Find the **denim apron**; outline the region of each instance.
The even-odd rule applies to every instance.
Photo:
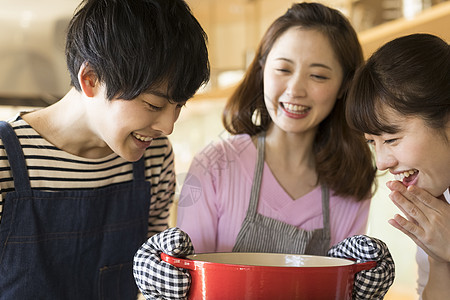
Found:
[[[321,187],[322,193],[323,228],[309,231],[297,228],[297,227],[278,220],[267,217],[257,213],[260,189],[264,165],[264,155],[265,133],[258,136],[257,147],[257,158],[249,205],[246,215],[232,251],[235,252],[252,252],[275,253],[296,254],[325,255],[330,247],[329,197],[329,192],[327,188],[323,186]]]
[[[6,195],[3,205],[3,213],[0,225],[0,299],[14,300],[43,299],[60,300],[81,299],[85,300],[92,299],[136,299],[137,291],[132,272],[132,262],[135,252],[146,239],[150,198],[150,183],[145,180],[145,168],[143,159],[133,164],[133,181],[102,188],[87,190],[70,190],[54,192],[47,192],[31,189],[30,182],[22,148],[16,135],[9,123],[0,122],[0,135],[6,150],[13,175],[15,190]]]

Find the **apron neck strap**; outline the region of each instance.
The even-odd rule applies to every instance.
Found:
[[[264,164],[265,139],[265,132],[261,132],[258,136],[257,141],[257,156],[252,186],[249,206],[247,212],[247,216],[255,216],[257,212],[258,203],[259,199],[260,189],[262,179]]]
[[[324,230],[323,229],[324,238],[330,238],[330,225],[329,198],[329,190],[326,185],[322,184],[321,186],[322,202],[323,226]]]
[[[257,138],[257,156],[252,186],[249,206],[247,212],[248,217],[256,216],[257,212],[261,184],[264,166],[265,146],[265,132],[261,132]],[[323,222],[324,230],[324,234],[328,236],[330,235],[330,224],[329,217],[330,219],[329,208],[329,190],[326,185],[321,185],[322,204]]]
[[[145,153],[138,161],[134,162],[133,163],[133,180],[136,181],[141,181],[145,180]]]
[[[7,154],[13,177],[15,190],[19,192],[27,191],[31,190],[28,172],[23,151],[21,145],[17,136],[13,128],[9,123],[4,121],[0,121],[0,138],[1,138]]]

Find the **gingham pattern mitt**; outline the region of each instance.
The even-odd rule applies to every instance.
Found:
[[[158,300],[175,299],[187,299],[187,294],[189,290],[191,279],[188,270],[184,269],[178,268],[160,259],[161,252],[177,257],[182,257],[193,253],[194,249],[191,241],[188,235],[177,227],[173,227],[166,230],[149,238],[138,250],[134,257],[133,273],[138,287],[146,299]]]
[[[394,262],[388,248],[384,242],[375,238],[364,235],[356,235],[346,239],[334,246],[329,250],[327,255],[332,257],[356,259],[357,263],[369,261],[377,261],[377,266],[371,269],[361,271],[357,273],[356,272],[352,299],[383,299],[394,280],[395,274],[395,267]]]

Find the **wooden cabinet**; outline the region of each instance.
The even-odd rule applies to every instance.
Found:
[[[209,48],[211,67],[211,81],[207,90],[213,90],[221,87],[218,78],[226,72],[239,70],[244,71],[253,58],[254,53],[262,36],[271,23],[288,9],[296,1],[290,0],[187,0],[194,14],[199,20],[209,37]],[[406,12],[409,20],[419,12],[425,10],[431,6],[444,2],[450,3],[444,0],[318,0],[316,1],[340,10],[345,15],[349,18],[358,33],[365,36],[365,32],[381,25],[403,17]],[[371,50],[366,53],[372,52],[374,46],[378,47],[376,39],[371,45]],[[393,25],[393,30],[397,30],[394,27],[399,25]]]

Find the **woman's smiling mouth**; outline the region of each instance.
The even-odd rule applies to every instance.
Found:
[[[287,116],[294,118],[301,118],[306,116],[311,109],[310,107],[286,102],[279,102],[280,106]]]
[[[395,179],[396,180],[401,181],[404,185],[408,186],[414,183],[419,171],[414,169],[412,169],[410,170],[395,174],[393,174]]]

